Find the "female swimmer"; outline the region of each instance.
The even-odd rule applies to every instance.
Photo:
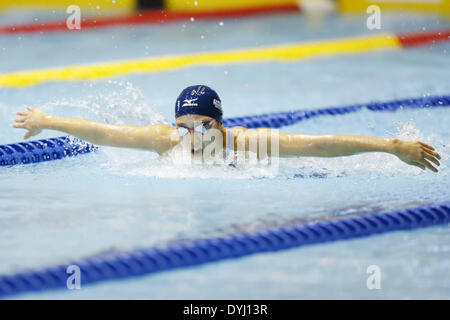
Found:
[[[350,135],[314,135],[295,133],[280,133],[275,130],[265,128],[257,129],[247,129],[239,126],[231,128],[224,127],[222,123],[222,115],[221,100],[215,91],[204,85],[189,86],[182,91],[175,104],[176,127],[162,124],[144,126],[114,125],[74,118],[64,117],[47,114],[37,108],[27,107],[29,112],[24,111],[16,112],[20,117],[15,119],[13,127],[26,129],[25,139],[35,136],[44,129],[48,129],[61,131],[97,145],[134,148],[156,151],[161,156],[165,155],[175,147],[190,151],[192,157],[202,157],[209,146],[213,154],[218,150],[223,150],[223,154],[242,149],[246,152],[256,145],[258,150],[265,149],[270,156],[289,157],[301,156],[316,157],[331,157],[348,156],[368,152],[383,152],[393,154],[407,164],[437,172],[440,156],[432,146],[419,141],[411,141],[394,138],[385,138]],[[214,139],[203,139],[211,132],[215,133]],[[272,150],[274,136],[277,140],[277,150]],[[260,140],[261,136],[269,138]],[[257,141],[255,145],[250,142]]]

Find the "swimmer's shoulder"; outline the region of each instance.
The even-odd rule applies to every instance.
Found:
[[[176,128],[169,125],[163,124],[153,124],[155,125],[150,125],[146,127],[150,130],[152,135],[158,137],[162,139],[167,139],[168,141],[177,142],[179,141],[179,137]]]
[[[227,130],[232,129],[233,133],[233,135],[239,135],[240,133],[249,132],[247,133],[258,131],[262,131],[269,130],[269,128],[265,128],[251,129],[240,126],[235,126],[233,127],[227,127]]]
[[[226,127],[226,133],[225,135],[226,143],[229,147],[230,146],[230,142],[228,141],[231,133],[231,136],[233,140],[233,145],[235,145],[236,140],[239,135],[247,130],[247,128],[239,126],[235,126],[233,127]]]
[[[227,127],[227,133],[228,135],[228,130],[232,130],[232,134],[234,138],[235,137],[249,129],[246,128],[241,126],[235,126],[233,127]]]
[[[179,144],[180,141],[177,129],[169,125],[163,124],[156,124],[147,126],[147,127],[151,132],[152,139],[159,140],[156,144],[156,151],[161,155],[165,154],[171,149]]]
[[[247,135],[252,136],[259,133],[259,132],[268,130],[270,129],[265,128],[251,129],[240,126],[235,126],[231,128],[227,128],[227,130],[233,129],[232,130],[232,135],[234,139],[236,139],[241,135],[243,134],[247,136]]]

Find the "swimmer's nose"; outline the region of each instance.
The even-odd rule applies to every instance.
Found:
[[[192,132],[191,133],[191,145],[192,149],[197,149],[201,148],[202,144],[202,135],[198,133]]]
[[[197,150],[201,148],[202,148],[203,139],[201,134],[193,132],[192,132],[189,134],[185,135],[182,139],[182,143],[185,147],[189,147],[192,150]]]

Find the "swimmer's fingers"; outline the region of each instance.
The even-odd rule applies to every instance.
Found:
[[[420,145],[427,149],[431,149],[432,151],[435,150],[432,146],[429,145],[419,141],[419,144],[422,144]]]
[[[436,158],[440,160],[441,158],[441,156],[436,152],[429,150],[424,150],[426,154],[427,154]]]
[[[16,123],[12,125],[15,128],[22,128],[28,130],[28,131],[24,136],[24,138],[25,140],[39,133],[41,131],[35,131],[37,132],[28,129],[25,124],[26,123]]]
[[[419,141],[409,141],[397,140],[396,143],[396,148],[395,152],[396,156],[406,163],[412,165],[419,167],[424,170],[428,168],[430,170],[434,172],[438,172],[437,168],[432,165],[440,166],[439,162],[440,156],[437,152],[435,152],[433,147],[429,145]]]
[[[16,123],[12,125],[12,127],[17,128],[23,128],[27,129],[26,128],[24,123]]]
[[[28,130],[24,136],[24,139],[27,139],[40,133],[41,132],[40,121],[44,114],[40,109],[27,106],[26,108],[31,112],[19,111],[15,114],[22,116],[14,119],[15,123],[11,126],[15,128],[20,128]]]
[[[431,154],[427,153],[424,154],[424,159],[427,159],[434,163],[436,166],[440,166],[440,162],[436,159],[436,157]]]
[[[420,168],[423,170],[427,169],[426,168],[425,165],[421,164],[418,162],[412,162],[411,164]]]
[[[28,131],[24,136],[24,138],[25,140],[29,138],[35,134],[31,134],[31,131]]]
[[[425,159],[424,159],[420,162],[423,164],[429,169],[434,172],[437,173],[438,171],[430,162]]]

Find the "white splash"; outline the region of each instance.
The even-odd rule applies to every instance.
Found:
[[[92,82],[87,85],[90,87],[99,87],[95,89],[96,95],[89,94],[83,99],[67,99],[52,101],[44,105],[43,111],[53,111],[58,108],[63,107],[68,107],[84,109],[92,112],[104,122],[112,124],[148,125],[160,123],[171,124],[161,113],[158,112],[147,103],[141,91],[130,82],[109,80],[107,81],[105,89],[105,83],[100,83]]]

